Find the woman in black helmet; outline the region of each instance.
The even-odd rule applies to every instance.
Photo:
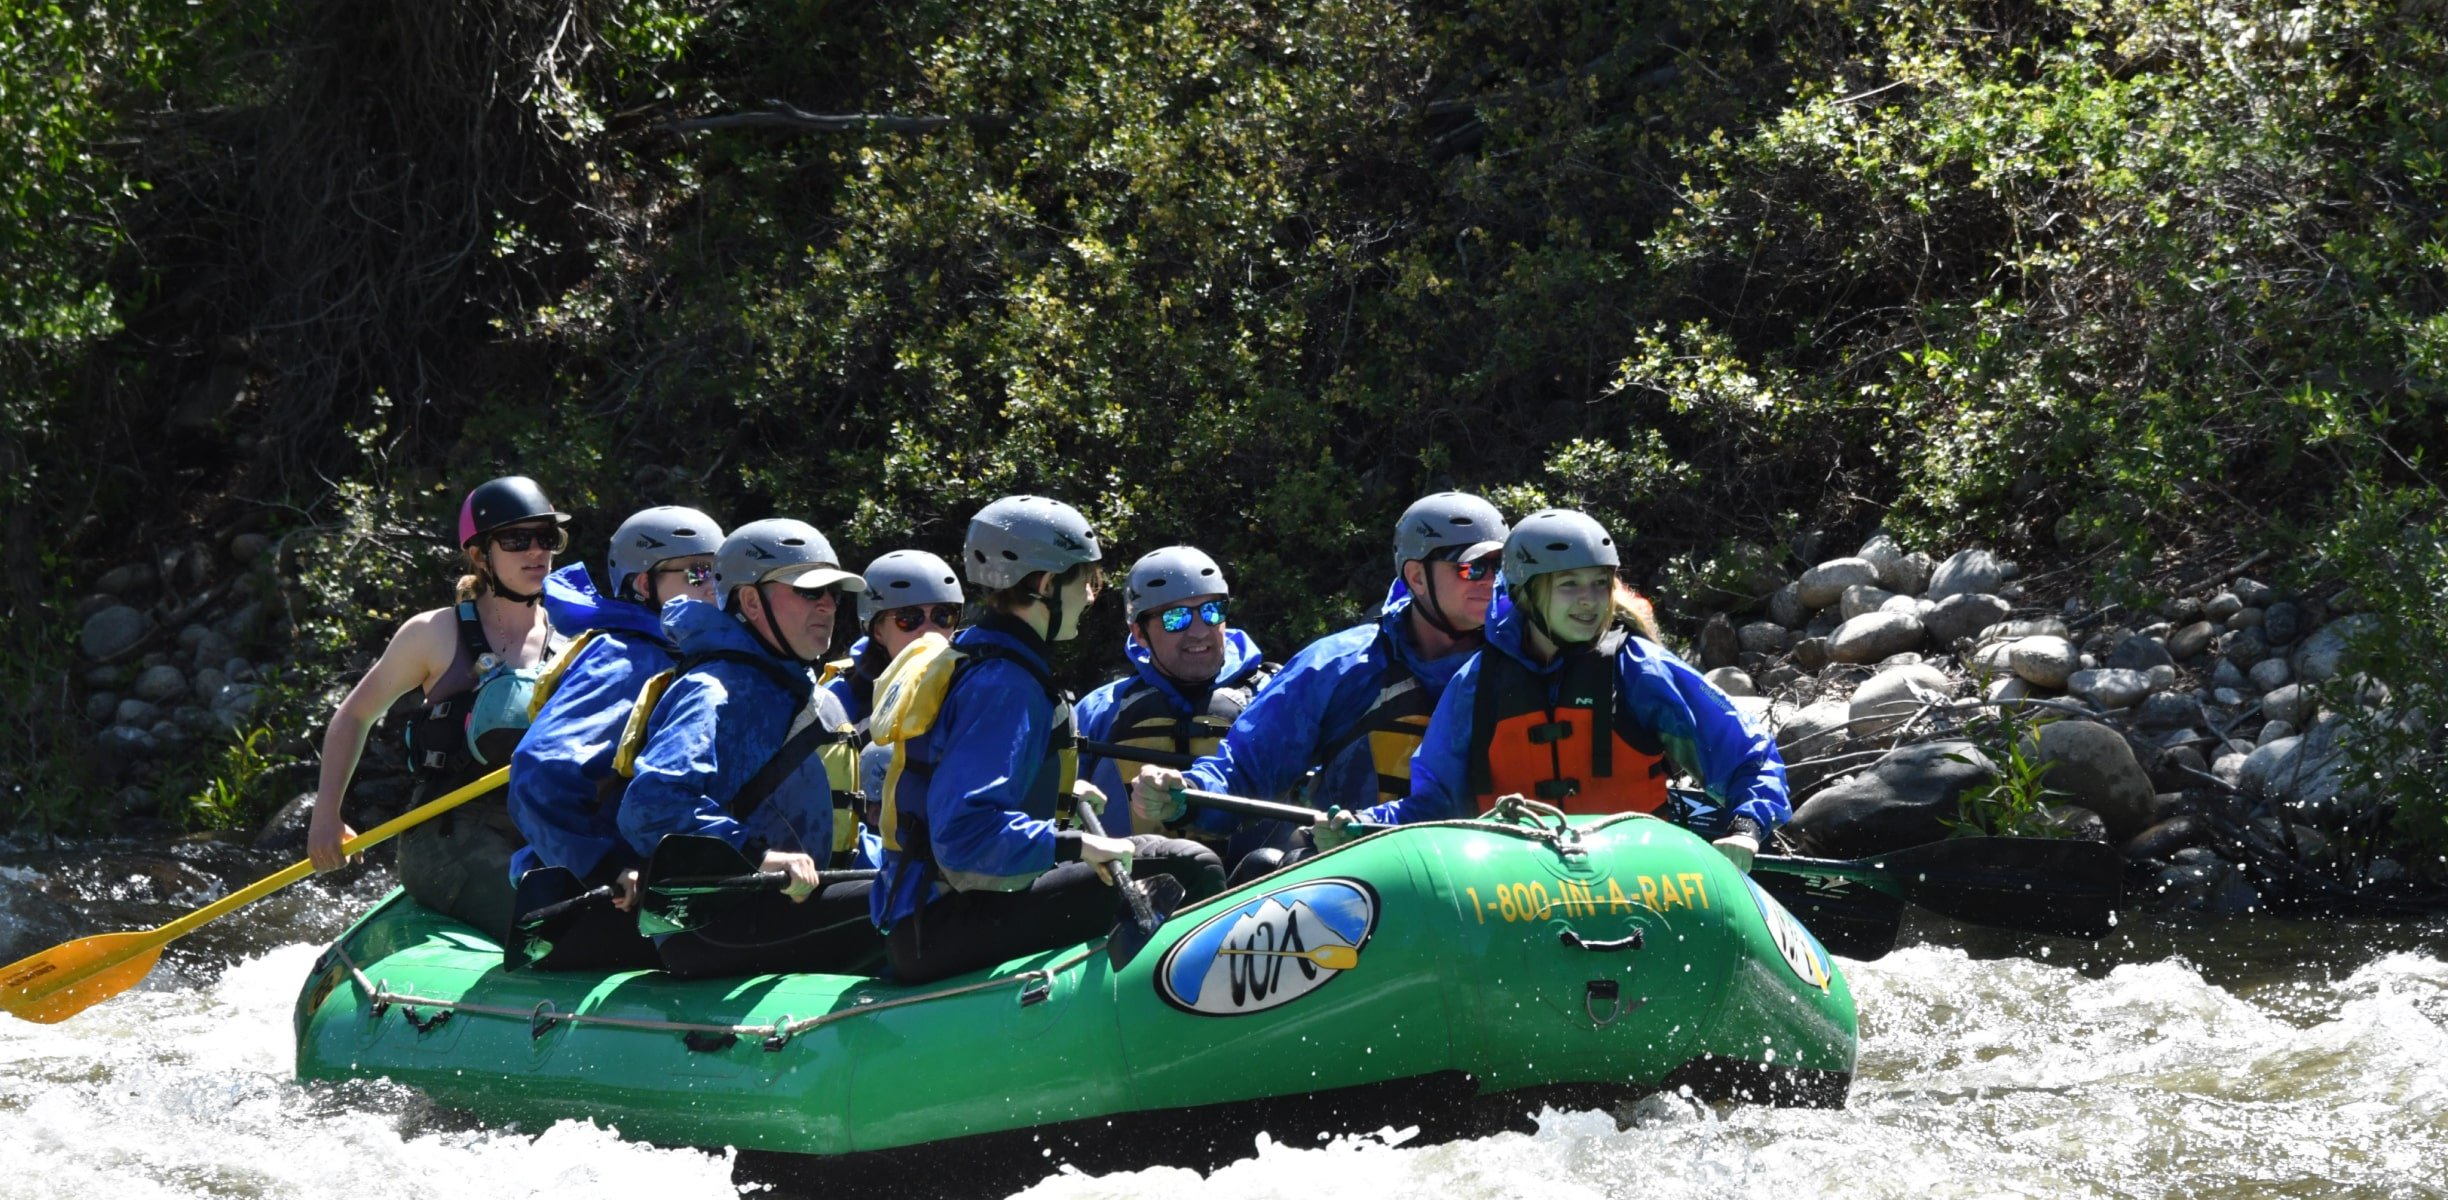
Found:
[[[319,872],[344,866],[342,843],[355,834],[343,820],[342,804],[370,728],[410,691],[422,691],[423,706],[406,731],[419,802],[464,784],[509,761],[527,721],[534,680],[560,643],[538,601],[555,554],[566,548],[568,514],[556,510],[533,480],[513,475],[488,481],[469,492],[461,507],[456,529],[468,569],[458,584],[456,605],[420,613],[402,624],[380,657],[337,708],[324,739],[319,786],[308,835],[309,856]],[[498,936],[507,933],[511,907],[510,856],[523,842],[498,792],[410,829],[399,838],[399,882],[418,902]]]

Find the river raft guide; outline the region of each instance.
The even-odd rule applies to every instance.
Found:
[[[392,893],[318,959],[295,1005],[296,1075],[304,1081],[387,1078],[485,1121],[538,1124],[585,1116],[651,1142],[821,1156],[828,1174],[845,1158],[900,1170],[975,1166],[999,1154],[1112,1168],[1224,1162],[1262,1128],[1279,1140],[1416,1125],[1428,1139],[1466,1136],[1517,1123],[1546,1105],[1608,1108],[1663,1090],[1704,1098],[1831,1108],[1845,1102],[1859,1037],[1853,995],[1825,949],[1785,908],[1698,837],[1661,819],[1629,814],[1583,820],[1521,812],[1399,828],[1351,843],[1174,913],[1143,947],[1118,964],[1101,939],[919,988],[848,974],[682,980],[657,972],[508,971],[496,942]]]

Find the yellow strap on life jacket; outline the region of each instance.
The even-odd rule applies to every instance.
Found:
[[[903,648],[877,681],[873,708],[869,720],[869,736],[875,743],[892,747],[880,803],[879,830],[886,848],[898,852],[904,850],[900,836],[899,786],[907,761],[906,745],[929,730],[939,716],[945,696],[963,656],[941,633],[929,632]]]
[[[529,721],[533,721],[554,693],[567,670],[603,630],[590,628],[570,643],[547,664],[534,682],[529,705]]]
[[[635,760],[645,745],[653,711],[678,674],[677,668],[671,668],[649,677],[636,700],[625,724],[613,761],[613,771],[622,778],[634,778]]]

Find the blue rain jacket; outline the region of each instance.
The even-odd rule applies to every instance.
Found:
[[[1194,717],[1207,711],[1210,689],[1200,689],[1194,699],[1155,666],[1149,648],[1125,636],[1124,648],[1135,674],[1102,686],[1078,702],[1075,709],[1075,722],[1080,738],[1091,741],[1113,741],[1113,719],[1124,703],[1138,692],[1151,689],[1163,694],[1171,713]],[[1079,772],[1106,795],[1108,802],[1101,814],[1107,833],[1123,837],[1131,827],[1129,784],[1118,761],[1082,752]],[[1245,684],[1263,663],[1260,647],[1239,628],[1226,626],[1224,663],[1212,687],[1229,688]],[[1136,776],[1138,764],[1128,764],[1131,775]]]
[[[607,863],[617,869],[635,864],[617,826],[617,793],[606,796],[616,749],[638,696],[650,676],[674,665],[679,654],[654,611],[639,603],[605,598],[596,592],[583,564],[572,564],[548,576],[541,601],[557,632],[600,631],[563,670],[558,685],[522,737],[513,756],[507,801],[512,818],[530,842],[511,861],[512,879],[537,866],[560,866],[586,878]]]
[[[1638,636],[1628,636],[1616,656],[1616,720],[1619,725],[1637,724],[1661,735],[1669,763],[1699,782],[1715,804],[1772,831],[1791,817],[1785,771],[1773,739],[1742,716],[1726,695],[1671,652]],[[1369,807],[1362,819],[1383,824],[1466,818],[1478,814],[1477,797],[1470,791],[1468,763],[1480,662],[1487,654],[1506,654],[1540,675],[1557,676],[1562,662],[1535,665],[1524,647],[1524,621],[1502,590],[1492,606],[1486,645],[1447,685],[1411,766],[1411,793],[1406,799]]]
[[[767,670],[739,661],[713,660],[700,663],[675,679],[656,706],[619,811],[619,828],[634,854],[647,857],[664,836],[680,833],[716,836],[745,852],[753,842],[769,849],[808,853],[823,863],[832,851],[834,815],[831,784],[820,756],[810,755],[743,824],[731,815],[730,801],[783,744],[799,711],[814,698],[820,719],[830,725],[848,723],[832,695],[819,691],[804,667],[768,653],[746,627],[714,605],[683,597],[667,602],[662,617],[685,657],[716,650],[743,651],[768,657],[794,681],[788,689]],[[873,842],[861,837],[858,866],[872,864]]]
[[[900,784],[901,804],[923,803],[932,855],[943,879],[903,852],[885,850],[870,909],[876,925],[888,930],[956,883],[964,890],[1020,890],[1056,864],[1059,837],[1053,821],[1060,764],[1051,747],[1058,716],[1054,702],[1034,674],[1018,662],[983,656],[964,663],[946,693],[934,725],[902,747],[906,759]],[[951,642],[966,651],[991,644],[1047,668],[1046,643],[1027,626],[1003,614],[992,614],[957,631]]]
[[[891,661],[882,655],[882,648],[870,637],[862,636],[850,648],[847,661],[849,665],[823,685],[840,703],[849,719],[863,729],[871,714],[875,682]]]
[[[1318,768],[1304,799],[1318,808],[1335,805],[1354,810],[1376,803],[1380,794],[1368,738],[1354,739],[1325,764],[1317,761],[1319,751],[1356,729],[1391,670],[1388,649],[1430,691],[1441,691],[1471,655],[1457,652],[1435,660],[1424,657],[1408,632],[1406,614],[1412,599],[1399,579],[1391,588],[1377,620],[1323,637],[1300,650],[1242,712],[1217,752],[1201,759],[1185,773],[1192,788],[1259,798],[1291,797],[1312,767]],[[1229,834],[1240,824],[1238,817],[1194,808],[1191,824],[1214,833]]]

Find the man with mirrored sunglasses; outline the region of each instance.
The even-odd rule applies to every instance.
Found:
[[[1158,765],[1176,765],[1214,751],[1235,720],[1276,671],[1246,632],[1228,625],[1229,588],[1225,575],[1210,556],[1190,546],[1173,546],[1140,557],[1126,576],[1126,636],[1124,649],[1134,672],[1089,694],[1074,707],[1080,736],[1088,742],[1143,748],[1163,756]],[[1126,784],[1148,760],[1083,751],[1081,773],[1109,799],[1104,816],[1106,829],[1144,835],[1169,832],[1158,822],[1133,816]]]
[[[1497,509],[1476,494],[1445,492],[1424,497],[1405,509],[1394,530],[1393,560],[1398,572],[1376,619],[1318,640],[1298,652],[1242,712],[1220,744],[1185,771],[1155,766],[1141,768],[1133,782],[1133,812],[1140,819],[1187,826],[1212,836],[1233,834],[1243,822],[1218,812],[1188,809],[1173,792],[1189,788],[1265,798],[1300,797],[1312,806],[1357,809],[1409,794],[1409,763],[1447,681],[1480,647],[1507,527]],[[1275,821],[1241,834],[1277,851],[1292,844],[1295,829]],[[1266,854],[1251,853],[1236,873],[1237,880],[1259,869]]]
[[[511,862],[514,881],[536,870],[567,872],[568,879],[531,882],[528,895],[576,894],[598,884],[623,883],[641,862],[620,837],[615,816],[626,779],[613,768],[618,744],[648,679],[680,661],[678,645],[660,618],[665,602],[684,597],[709,604],[714,600],[713,563],[725,532],[708,514],[687,507],[657,505],[630,515],[612,535],[604,564],[606,591],[598,593],[585,563],[568,565],[545,580],[542,602],[557,627],[578,637],[537,684],[542,702],[513,756],[509,811],[529,842]],[[656,965],[652,945],[636,935],[635,923],[616,909],[588,908],[537,965],[546,969]]]

